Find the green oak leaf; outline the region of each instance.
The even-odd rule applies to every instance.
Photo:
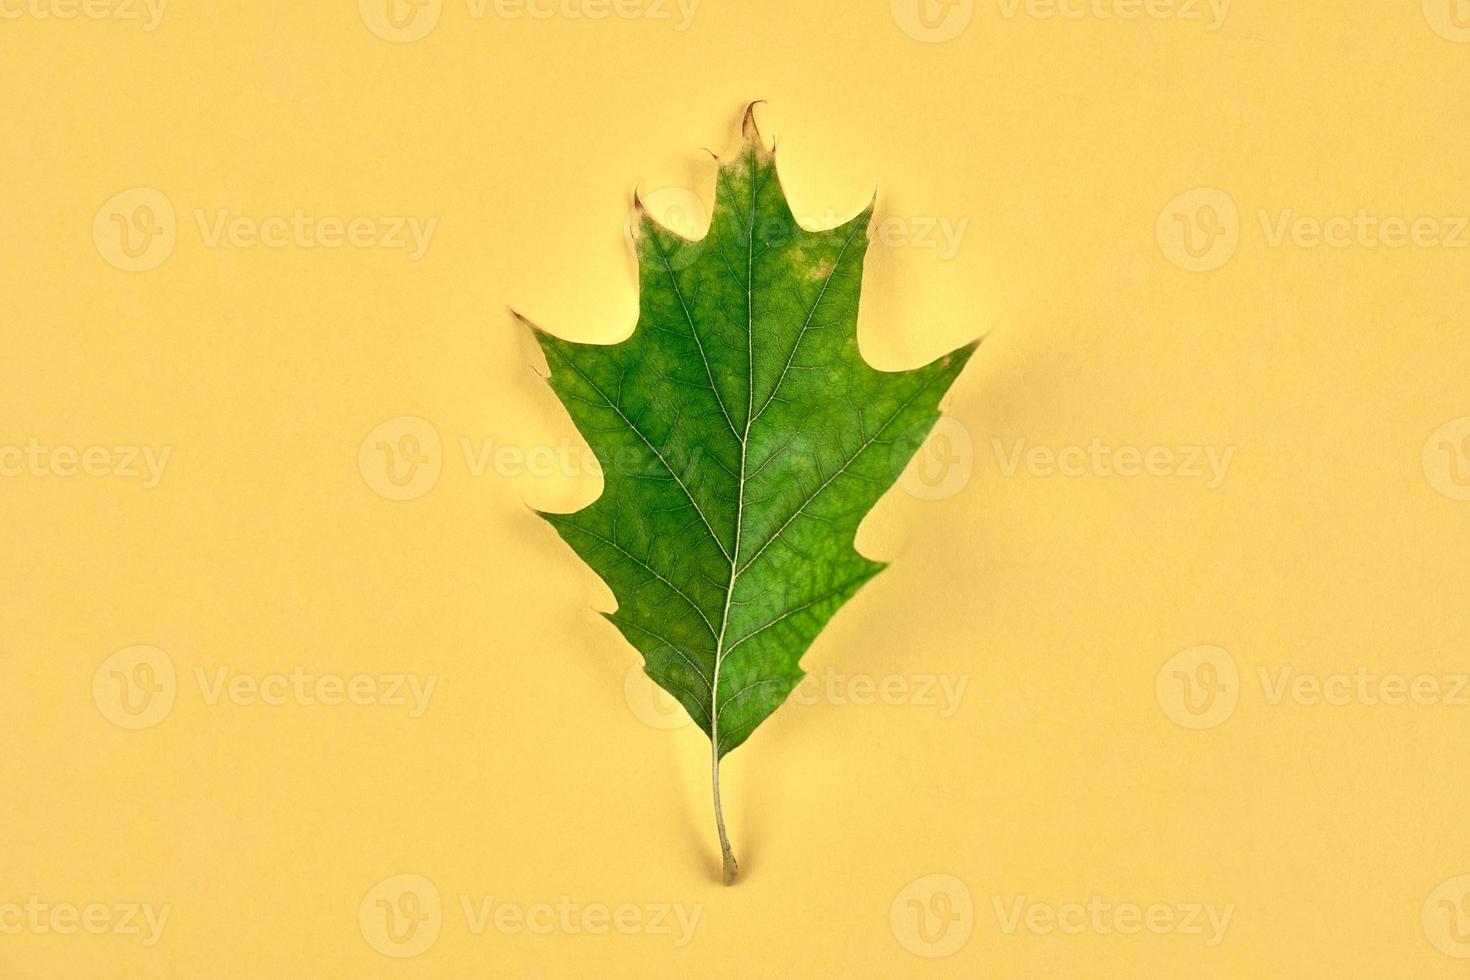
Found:
[[[606,488],[594,503],[576,513],[542,515],[612,589],[619,607],[608,617],[643,657],[646,674],[677,700],[710,738],[714,805],[727,885],[739,871],[726,834],[719,796],[719,760],[742,744],[805,676],[799,660],[832,615],[885,565],[859,555],[853,544],[859,523],[897,478],[939,417],[939,402],[979,343],[964,346],[915,371],[885,372],[870,367],[860,355],[857,336],[858,305],[872,206],[838,228],[813,232],[800,227],[784,196],[772,151],[767,149],[747,109],[740,157],[719,165],[713,221],[705,239],[692,242],[658,225],[638,203],[639,319],[631,337],[612,345],[571,343],[530,326],[547,358],[550,384],[602,464]]]

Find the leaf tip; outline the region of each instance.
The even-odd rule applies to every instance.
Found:
[[[944,368],[954,368],[956,373],[964,368],[975,352],[989,335],[988,333],[953,350],[941,358]]]
[[[742,125],[742,134],[748,138],[758,134],[758,129],[755,117],[755,107],[761,104],[765,104],[765,100],[753,100],[747,104],[743,114]]]
[[[766,100],[755,100],[748,103],[743,115],[741,127],[742,137],[748,141],[753,141],[764,144],[755,115],[755,106],[766,104]]]
[[[635,247],[647,237],[649,230],[649,225],[656,223],[641,196],[641,188],[635,184],[632,197],[633,218],[630,224],[629,233]]]
[[[549,334],[524,315],[514,308],[508,306],[506,309],[515,321],[530,330],[534,336],[538,339],[549,336]]]
[[[507,311],[515,322],[527,330],[534,345],[526,349],[526,353],[531,359],[529,366],[536,375],[545,380],[550,380],[552,373],[550,364],[547,358],[548,344],[555,340],[553,336],[539,327],[532,321],[514,308],[507,306]]]

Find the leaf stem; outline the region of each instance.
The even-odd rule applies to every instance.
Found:
[[[723,883],[728,886],[734,883],[740,871],[730,844],[723,819],[720,794],[718,744],[712,740],[712,776],[714,809],[717,828],[722,853],[723,867]]]

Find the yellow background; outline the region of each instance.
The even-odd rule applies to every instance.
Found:
[[[4,741],[0,902],[172,904],[161,943],[114,935],[0,934],[4,977],[641,975],[1420,977],[1461,976],[1467,963],[1437,948],[1420,914],[1442,883],[1467,873],[1466,706],[1269,703],[1258,673],[1450,675],[1467,670],[1464,559],[1470,508],[1422,465],[1440,427],[1470,414],[1467,250],[1271,245],[1259,215],[1465,215],[1468,46],[1417,2],[1236,2],[1218,31],[1199,20],[1008,17],[996,0],[929,13],[972,18],[954,39],[932,44],[904,32],[886,0],[704,0],[687,32],[659,19],[475,18],[454,0],[423,39],[399,44],[376,35],[354,2],[171,5],[153,32],[135,21],[43,18],[0,19],[0,445],[172,447],[163,481],[29,473],[0,479],[0,728]],[[965,678],[961,708],[820,702],[783,707],[725,766],[725,802],[743,881],[720,887],[702,734],[645,725],[624,692],[635,654],[599,616],[610,594],[524,505],[571,508],[596,497],[596,476],[470,472],[460,440],[529,449],[577,439],[505,309],[511,305],[570,339],[613,340],[629,331],[637,302],[626,227],[632,190],[688,186],[709,200],[715,151],[732,149],[743,104],[753,98],[798,212],[846,219],[878,189],[879,217],[968,223],[953,257],[913,241],[871,248],[860,336],[872,363],[905,368],[988,333],[947,406],[972,441],[962,490],[936,502],[894,490],[863,529],[862,548],[896,563],[836,616],[804,664],[872,678]],[[696,936],[471,933],[459,896],[505,901],[703,905]],[[195,213],[264,216],[437,217],[430,250],[208,247]],[[436,674],[429,708],[207,703],[194,673],[268,674]],[[1087,902],[1234,905],[1223,942],[1183,935],[1005,932],[993,904]],[[1001,444],[1234,447],[1227,479],[1004,473]],[[358,905],[377,883],[403,873],[429,878],[444,901],[439,940],[412,960],[382,956],[359,927]],[[113,195],[141,186],[163,193],[176,211],[174,251],[154,269],[122,272],[94,240],[93,222]],[[173,710],[142,731],[113,724],[92,684],[105,659],[136,644],[163,649],[178,672]],[[1208,643],[1239,666],[1234,714],[1203,731],[1179,724],[1155,680],[1171,656]],[[439,480],[418,500],[386,500],[358,450],[380,424],[422,417],[442,439]],[[902,940],[903,890],[933,873],[966,885],[974,930],[952,956],[927,959]],[[1239,208],[1230,260],[1209,273],[1181,268],[1167,204],[1199,187]]]

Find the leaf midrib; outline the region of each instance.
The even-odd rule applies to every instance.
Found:
[[[719,634],[716,641],[715,659],[710,688],[710,736],[715,760],[720,758],[718,692],[721,676],[725,638],[729,623],[731,607],[737,579],[743,520],[749,435],[753,419],[754,402],[753,303],[754,279],[753,275],[754,253],[753,242],[758,195],[761,189],[756,180],[756,148],[753,142],[748,150],[750,195],[750,209],[746,219],[747,242],[747,272],[745,286],[747,305],[747,408],[743,435],[740,439],[740,467],[737,490],[736,523],[733,552],[729,557],[730,570]]]
[[[780,376],[758,410],[755,405],[754,334],[754,232],[760,192],[764,189],[764,181],[757,183],[757,151],[753,144],[747,154],[750,191],[749,211],[746,215],[747,263],[745,282],[747,325],[747,403],[743,431],[737,435],[740,451],[740,464],[737,479],[736,523],[732,551],[726,553],[709,521],[703,521],[728,562],[730,573],[725,592],[720,628],[715,638],[714,663],[710,678],[705,678],[709,691],[708,714],[711,738],[717,756],[720,748],[719,719],[721,710],[755,685],[748,686],[720,703],[719,688],[724,657],[739,645],[798,611],[800,606],[751,631],[727,649],[725,643],[737,580],[807,507],[875,441],[893,420],[884,423],[834,475],[823,482],[743,566],[740,562],[750,433],[756,422],[773,403],[821,303],[862,224],[855,222],[827,273],[786,358]],[[659,242],[654,243],[697,346],[715,400],[732,434],[736,434],[734,424],[714,376],[704,344],[667,255]]]

